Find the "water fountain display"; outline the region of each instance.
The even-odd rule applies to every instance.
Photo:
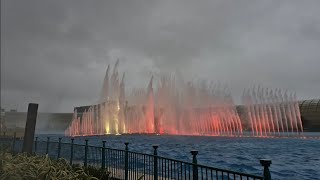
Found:
[[[172,75],[169,76],[151,77],[149,82],[145,88],[137,88],[128,93],[125,92],[125,73],[120,80],[118,69],[119,62],[118,60],[113,68],[110,76],[110,66],[108,66],[104,80],[99,103],[95,105],[79,108],[75,108],[74,114],[72,122],[65,132],[66,135],[73,136],[115,134],[161,134],[184,135],[230,136],[242,136],[247,123],[249,126],[248,130],[252,132],[252,136],[279,136],[299,135],[303,130],[298,104],[295,93],[283,93],[280,89],[272,90],[260,87],[245,90],[242,97],[244,108],[243,116],[240,117],[232,98],[230,88],[222,83],[217,83],[202,81],[193,81],[187,82]]]
[[[250,124],[250,128],[253,136],[281,136],[300,135],[300,133],[303,133],[303,129],[300,112],[297,99],[295,93],[288,93],[287,91],[283,92],[279,89],[273,90],[259,86],[246,90],[244,90],[242,98],[244,106],[244,113]]]

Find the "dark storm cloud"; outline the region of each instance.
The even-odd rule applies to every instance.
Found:
[[[73,106],[94,103],[98,97],[107,64],[114,62],[117,58],[121,59],[121,70],[127,73],[127,86],[146,85],[152,72],[164,72],[177,71],[187,78],[197,77],[227,82],[232,87],[235,96],[239,96],[243,88],[255,83],[262,83],[269,87],[278,87],[296,91],[300,99],[319,98],[320,80],[320,51],[320,14],[318,10],[320,2],[316,0],[297,1],[244,1],[229,0],[177,1],[166,0],[158,1],[143,0],[91,1],[33,0],[29,1],[3,0],[1,8],[2,53],[1,62],[1,104],[9,108],[25,109],[27,102],[40,102],[40,111],[50,111],[71,112]]]

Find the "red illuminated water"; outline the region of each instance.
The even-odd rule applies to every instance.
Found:
[[[251,130],[252,136],[263,137],[300,135],[303,130],[299,109],[295,94],[284,93],[278,89],[274,90],[266,89],[261,87],[245,90],[242,97],[244,106],[241,119],[232,98],[230,90],[227,86],[220,83],[215,84],[204,82],[187,82],[180,80],[173,76],[163,76],[156,78],[152,76],[146,88],[134,89],[131,93],[125,94],[124,73],[120,81],[117,68],[120,61],[116,62],[109,79],[110,66],[108,66],[103,84],[100,103],[86,108],[80,112],[75,110],[72,122],[66,131],[66,135],[73,136],[115,134],[140,133],[161,134],[184,135],[227,136],[241,136],[244,130]]]

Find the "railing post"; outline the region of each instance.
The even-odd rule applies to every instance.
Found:
[[[129,143],[127,142],[125,142],[125,147],[126,145],[125,150],[125,180],[128,180],[128,149],[129,151],[128,147]]]
[[[74,144],[74,140],[72,137],[71,142],[71,146],[70,150],[71,148],[70,159],[70,163],[72,166],[73,160],[73,148]]]
[[[4,139],[6,136],[6,132],[3,132]]]
[[[88,141],[86,138],[85,143],[85,152],[84,163],[84,167],[87,167],[87,163],[88,151]]]
[[[34,146],[35,150],[35,154],[37,151],[37,147],[38,137],[36,137],[35,140],[35,148]]]
[[[272,162],[271,160],[267,159],[262,159],[261,158],[260,163],[264,168],[263,177],[264,175],[264,180],[271,180],[271,174],[269,168]]]
[[[191,153],[193,156],[193,162],[192,160],[193,166],[192,165],[193,173],[193,180],[198,180],[198,173],[197,160],[196,155],[197,157],[198,151],[196,150],[192,150]]]
[[[49,149],[50,137],[47,137],[47,143],[46,150],[46,154],[50,153],[49,152]]]
[[[158,180],[158,160],[157,153],[157,149],[159,145],[153,145],[154,151],[154,180]]]
[[[12,150],[11,150],[14,154],[14,150],[16,141],[16,132],[14,132],[13,142],[12,146]]]
[[[60,158],[61,146],[61,138],[62,140],[61,136],[59,139],[58,146],[58,153],[57,158],[59,159]]]
[[[37,121],[38,105],[38,104],[33,103],[29,103],[28,106],[28,111],[27,115],[26,124],[24,130],[24,136],[23,141],[22,152],[24,152],[30,155],[32,154],[34,140],[36,121]]]
[[[102,169],[105,169],[105,145],[106,141],[102,141],[103,144],[102,149],[102,164],[101,165]]]

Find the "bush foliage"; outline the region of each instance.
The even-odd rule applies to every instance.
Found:
[[[35,180],[67,180],[80,179],[89,180],[98,180],[98,178],[94,177],[86,172],[83,168],[79,167],[72,167],[65,159],[51,160],[48,155],[44,156],[29,156],[26,154],[18,154],[14,156],[11,154],[6,152],[1,154],[0,171],[0,180],[8,180],[6,179],[14,180],[26,179]]]

